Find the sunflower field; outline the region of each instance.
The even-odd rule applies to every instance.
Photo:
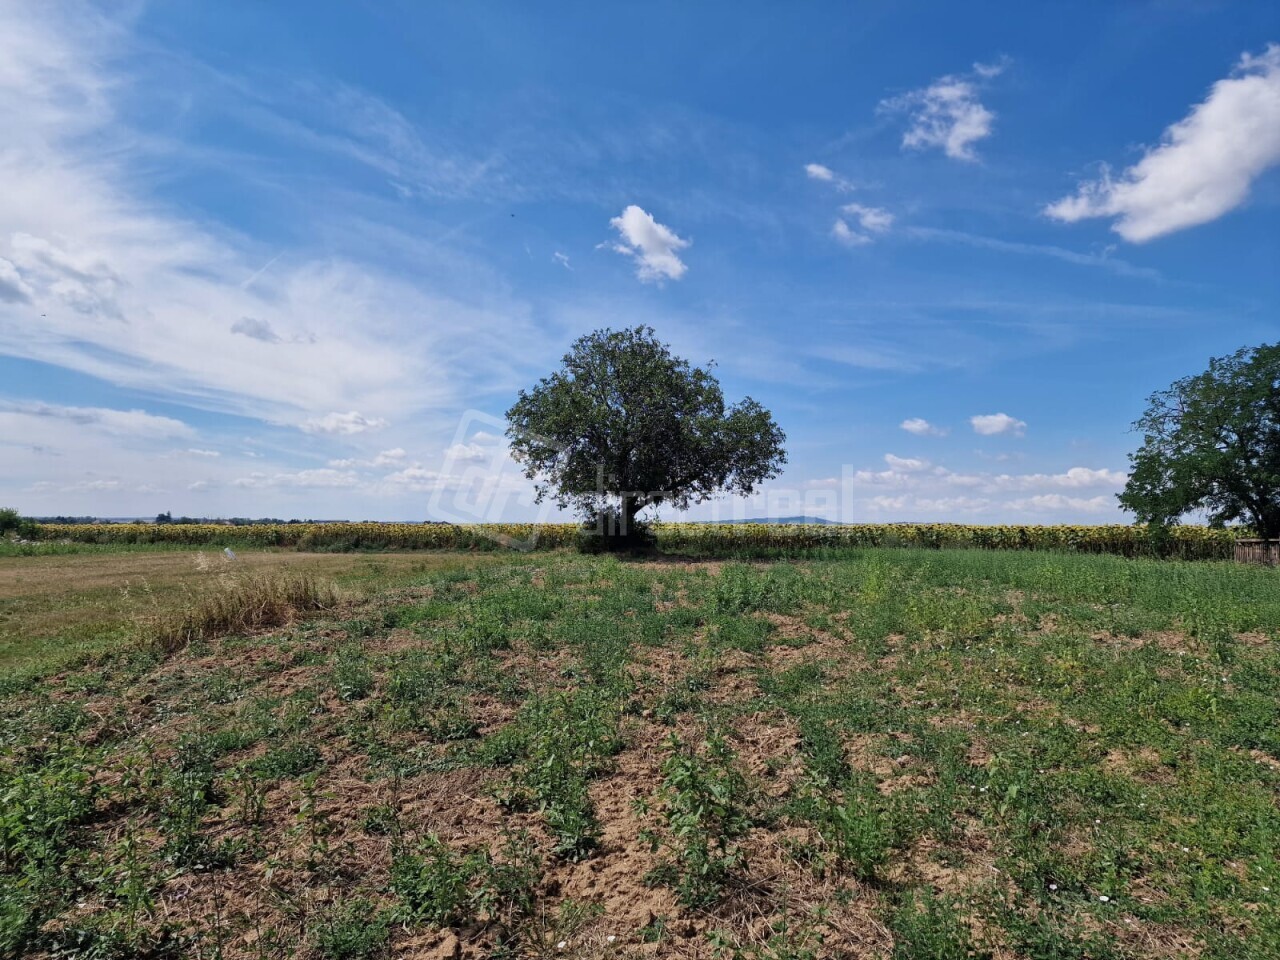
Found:
[[[829,549],[879,547],[970,548],[1005,550],[1042,550],[1188,559],[1230,559],[1239,531],[1185,525],[1161,530],[1138,525],[1066,525],[852,524],[846,525],[774,524],[657,523],[652,526],[662,551],[722,555],[781,554]],[[148,523],[40,524],[33,539],[104,544],[169,544],[177,546],[238,546],[291,548],[316,551],[488,549],[520,548],[555,549],[574,545],[581,529],[575,524],[480,524],[476,525],[338,522],[279,524],[154,524]]]

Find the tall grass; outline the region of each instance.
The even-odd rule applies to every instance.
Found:
[[[332,608],[340,602],[341,597],[334,584],[309,576],[289,573],[221,578],[214,587],[192,595],[191,602],[176,610],[163,612],[143,623],[143,640],[162,654],[171,654],[193,643],[227,635],[285,625],[304,615]]]

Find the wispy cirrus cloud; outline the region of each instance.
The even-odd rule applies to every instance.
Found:
[[[903,229],[902,235],[910,239],[958,244],[1005,253],[1049,258],[1080,266],[1101,268],[1121,276],[1152,280],[1162,280],[1160,272],[1154,269],[1135,265],[1106,251],[1099,253],[1083,253],[1051,244],[1028,243],[978,235],[961,231],[937,228],[912,226]]]
[[[143,439],[162,439],[194,436],[194,431],[187,423],[168,417],[154,415],[138,409],[123,410],[95,407],[67,406],[36,401],[0,401],[0,414],[29,418],[57,420],[113,435]]]

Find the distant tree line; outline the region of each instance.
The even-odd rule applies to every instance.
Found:
[[[265,517],[261,518],[249,518],[245,517],[223,518],[194,517],[182,516],[174,518],[170,512],[165,512],[157,515],[153,522],[158,525],[196,525],[213,524],[233,526],[268,525],[310,524],[319,522],[311,519],[300,520],[296,519],[289,520]]]

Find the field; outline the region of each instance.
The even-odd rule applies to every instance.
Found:
[[[655,523],[651,526],[659,547],[666,551],[700,555],[777,554],[883,546],[940,548],[1027,549],[1195,559],[1230,559],[1239,530],[1186,525],[1161,530],[1138,525],[973,525],[940,523],[884,524]],[[552,549],[573,545],[581,535],[577,524],[442,524],[309,522],[290,524],[248,524],[237,526],[207,523],[157,525],[148,523],[40,525],[34,531],[38,544],[20,548],[32,552],[67,544],[293,547],[311,551],[446,549]]]
[[[218,551],[96,549],[0,559],[5,671],[0,692],[0,956],[268,958],[481,957],[966,958],[1277,957],[1280,919],[1280,571],[1221,563],[976,550],[851,549],[795,561],[623,560],[562,552],[382,555],[259,553],[224,562]]]

